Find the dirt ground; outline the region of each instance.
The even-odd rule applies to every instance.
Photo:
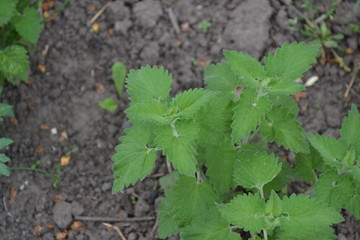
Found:
[[[148,64],[162,65],[174,75],[173,93],[192,87],[202,87],[203,66],[208,62],[216,63],[223,60],[222,49],[241,50],[261,59],[268,53],[285,42],[301,41],[305,38],[291,30],[288,19],[297,15],[278,0],[229,0],[223,1],[177,0],[114,0],[96,22],[100,27],[98,32],[91,30],[90,20],[108,0],[73,0],[54,20],[45,25],[39,42],[35,51],[31,53],[30,84],[21,84],[17,87],[7,86],[0,101],[13,105],[18,125],[8,119],[0,126],[1,136],[11,138],[16,142],[5,152],[11,158],[10,167],[29,167],[39,160],[39,167],[54,174],[60,158],[73,149],[78,148],[71,156],[71,163],[61,168],[61,180],[58,188],[53,188],[49,177],[38,172],[17,170],[12,172],[10,177],[0,177],[0,239],[6,240],[37,239],[55,239],[55,234],[67,231],[67,239],[88,240],[105,240],[120,239],[116,231],[107,228],[101,222],[83,221],[83,228],[73,229],[74,216],[111,217],[155,217],[156,207],[163,194],[158,182],[158,174],[167,172],[163,162],[159,162],[152,176],[121,193],[113,195],[111,191],[113,177],[111,157],[122,133],[129,125],[123,115],[128,103],[126,92],[118,100],[121,108],[114,112],[107,112],[99,107],[98,103],[107,97],[118,98],[111,79],[111,66],[116,61],[121,61],[130,69]],[[303,81],[314,75],[320,78],[314,86],[308,88],[305,96],[298,101],[302,110],[299,118],[307,132],[338,136],[341,122],[352,103],[360,107],[360,83],[356,81],[347,100],[342,97],[352,74],[346,73],[335,63],[318,64],[304,76]],[[345,39],[340,42],[341,47],[354,49],[354,54],[341,53],[344,57],[345,63],[352,67],[360,60],[360,38],[347,30],[346,25],[360,22],[360,13],[354,11],[355,1],[348,0],[341,3],[331,25],[334,32],[345,34]],[[116,224],[128,240],[157,239],[155,220]],[[344,213],[347,221],[334,227],[339,240],[360,240],[360,222]],[[195,26],[206,18],[213,24],[205,34]],[[181,29],[177,32],[169,16],[170,8]],[[18,189],[16,197],[11,201],[11,189]],[[46,66],[46,72],[39,71],[38,65]],[[199,64],[195,66],[192,59],[196,59]],[[62,1],[55,1],[57,7]]]

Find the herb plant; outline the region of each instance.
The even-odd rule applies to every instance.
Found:
[[[2,122],[4,117],[6,116],[13,117],[13,113],[12,108],[10,105],[4,103],[0,103],[0,122]],[[10,173],[6,165],[4,164],[6,163],[10,160],[5,154],[1,153],[0,154],[0,175],[10,176],[9,175]],[[13,142],[11,139],[5,138],[0,137],[0,151],[6,147],[13,143]],[[0,97],[2,93],[2,87],[0,87]]]
[[[159,205],[158,220],[158,237],[165,238],[179,233],[184,240],[230,240],[241,239],[240,234],[249,239],[336,239],[330,225],[343,221],[342,216],[332,207],[333,203],[325,193],[330,193],[334,199],[341,188],[329,189],[328,184],[337,179],[348,181],[350,174],[354,181],[359,178],[359,168],[355,165],[360,135],[355,134],[351,129],[360,124],[354,108],[345,122],[342,131],[342,149],[339,153],[333,150],[336,142],[325,137],[313,135],[306,136],[300,124],[296,119],[299,109],[290,95],[303,91],[304,87],[294,81],[310,68],[319,54],[320,45],[310,45],[302,43],[285,44],[266,57],[263,64],[246,54],[234,51],[223,51],[227,61],[204,68],[206,88],[191,89],[178,94],[173,98],[169,96],[173,76],[162,68],[146,66],[138,70],[131,70],[127,78],[127,90],[130,96],[130,107],[125,111],[132,127],[125,130],[125,135],[120,138],[121,144],[116,147],[116,154],[112,157],[114,176],[113,193],[121,191],[126,187],[143,179],[153,171],[159,150],[173,166],[176,170],[160,181],[165,188],[165,196]],[[305,176],[307,181],[317,181],[314,169],[326,171],[320,176],[319,187],[315,188],[316,198],[303,194],[287,196],[285,189],[287,184],[301,176]],[[296,163],[295,169],[287,162],[279,159],[275,154],[270,152],[268,143],[274,143],[295,153],[300,164]],[[353,207],[360,210],[359,198],[355,198]],[[347,207],[352,212],[351,207],[343,202],[334,207]],[[355,190],[352,188],[348,190],[353,194]],[[345,164],[340,159],[348,159]],[[324,156],[324,165],[320,156]],[[355,196],[348,194],[349,199]]]
[[[29,5],[31,0],[26,0],[22,1],[18,0],[1,0],[0,3],[0,87],[4,84],[5,80],[13,84],[17,84],[20,80],[24,81],[28,81],[28,76],[29,62],[26,48],[33,48],[37,42],[41,31],[41,20],[36,8],[38,5],[31,7]]]

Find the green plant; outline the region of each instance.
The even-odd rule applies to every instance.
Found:
[[[212,26],[211,22],[208,21],[208,20],[204,20],[200,22],[197,26],[197,28],[201,30],[202,32],[206,34],[207,33],[209,28]]]
[[[119,62],[115,62],[112,67],[112,78],[118,94],[119,98],[121,97],[126,76],[126,71],[127,73],[126,67],[123,63]],[[110,98],[107,98],[102,101],[99,104],[100,107],[108,111],[115,111],[118,107],[118,105],[114,99]]]
[[[179,233],[186,240],[231,240],[240,239],[239,228],[243,236],[253,239],[334,239],[333,229],[329,225],[343,221],[341,216],[334,208],[315,198],[302,194],[287,196],[286,187],[290,182],[305,174],[315,181],[314,169],[321,170],[317,164],[319,160],[310,163],[299,160],[300,164],[293,168],[289,163],[281,160],[269,150],[268,143],[274,143],[294,152],[298,158],[317,157],[315,148],[310,147],[304,132],[296,118],[299,110],[297,105],[290,96],[304,90],[303,86],[295,82],[315,62],[320,46],[301,43],[285,44],[266,57],[263,64],[246,54],[233,51],[223,51],[227,61],[204,68],[206,89],[191,89],[178,94],[173,99],[169,95],[172,79],[171,75],[162,68],[146,66],[138,70],[131,70],[127,78],[127,89],[130,96],[130,107],[125,111],[132,127],[125,130],[125,135],[120,138],[121,144],[116,147],[116,154],[112,157],[114,176],[113,193],[121,191],[126,187],[143,179],[153,171],[159,150],[173,166],[175,171],[161,179],[160,183],[165,189],[165,196],[159,205],[158,222],[158,234],[162,239]]]
[[[0,103],[0,122],[2,122],[4,117],[6,116],[13,117],[13,113],[12,108],[10,105],[2,103]],[[1,153],[0,154],[0,175],[10,176],[9,175],[10,173],[6,165],[4,164],[6,163],[10,160],[5,154]],[[0,150],[1,150],[9,145],[13,143],[14,142],[10,139],[6,138],[0,138]],[[1,96],[3,88],[1,86],[0,89],[0,96]]]

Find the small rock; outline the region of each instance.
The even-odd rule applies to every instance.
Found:
[[[135,5],[133,11],[136,17],[139,21],[141,25],[148,28],[153,27],[155,26],[158,19],[162,14],[162,9],[159,1],[150,0],[146,0],[140,2]]]
[[[351,37],[347,39],[347,43],[348,47],[349,47],[355,51],[357,50],[358,46],[357,40],[356,37]]]
[[[102,192],[105,192],[111,189],[112,185],[111,183],[107,182],[106,182],[102,184],[101,189]]]
[[[128,240],[136,240],[137,238],[137,234],[133,232],[131,232],[128,236]]]
[[[72,214],[76,216],[80,215],[84,212],[84,208],[83,205],[76,201],[73,201],[71,204],[71,210]]]
[[[135,217],[139,217],[144,216],[150,211],[150,207],[144,200],[140,198],[140,200],[139,198],[135,205]]]
[[[59,202],[57,203],[56,203],[53,209],[54,219],[55,224],[60,228],[63,229],[65,229],[71,224],[72,220],[72,208],[70,203],[64,202]]]
[[[151,42],[150,44],[144,47],[140,55],[141,58],[146,62],[151,65],[156,64],[157,61],[159,57],[159,45],[155,42]]]

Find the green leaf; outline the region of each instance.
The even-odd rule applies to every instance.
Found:
[[[346,151],[346,148],[344,144],[340,141],[330,137],[322,135],[322,136],[318,135],[308,134],[308,138],[313,147],[320,153],[324,160],[324,163],[330,166],[337,168],[340,166],[340,163],[345,155]]]
[[[295,42],[290,45],[286,43],[276,50],[275,54],[269,54],[264,60],[265,66],[266,76],[276,80],[285,81],[293,81],[301,77],[303,73],[310,69],[311,65],[316,62],[316,58],[319,54],[320,45],[316,45],[301,43],[297,43]],[[290,85],[285,84],[286,87]]]
[[[155,165],[155,161],[157,157],[157,152],[155,148],[150,148],[146,145],[151,143],[151,132],[143,128],[138,128],[135,127],[125,130],[126,136],[121,137],[120,140],[122,143],[115,148],[116,154],[112,158],[113,163],[114,178],[113,193],[120,192],[123,188],[135,183],[136,181],[144,179],[148,174],[150,174]]]
[[[296,195],[294,194],[289,197],[283,197],[283,213],[280,219],[281,224],[279,228],[283,231],[278,239],[284,240],[293,239],[335,239],[335,235],[330,233],[334,231],[329,225],[343,221],[343,219],[339,213],[332,208],[321,203],[304,195]]]
[[[242,228],[246,231],[250,231],[251,234],[260,233],[263,228],[264,230],[266,226],[265,219],[265,211],[266,207],[265,200],[260,198],[259,194],[254,194],[249,193],[248,195],[244,194],[243,195],[239,195],[232,200],[228,204],[224,205],[218,205],[219,210],[223,218],[224,218],[231,224],[233,224],[240,228]]]
[[[15,45],[11,45],[2,50],[0,50],[0,72],[2,72],[6,74],[7,75],[18,75],[28,70],[29,64],[28,56],[25,48],[21,46]]]
[[[161,125],[169,124],[171,120],[171,119],[168,118],[166,114],[168,109],[164,104],[157,102],[149,102],[145,103],[140,103],[133,105],[129,108],[126,111],[128,119],[129,117],[129,122],[146,121],[144,122],[148,121]]]
[[[257,59],[253,58],[247,54],[234,51],[228,51],[224,51],[224,55],[228,62],[232,71],[238,76],[242,86],[253,88],[257,88],[261,80],[265,77],[266,73],[263,67]]]
[[[348,115],[344,120],[341,129],[341,136],[340,140],[344,142],[346,145],[348,149],[352,147],[354,147],[355,150],[358,155],[360,155],[360,131],[356,130],[360,128],[360,115],[355,105],[352,105],[352,107]]]
[[[126,66],[121,62],[115,62],[112,66],[112,78],[114,82],[117,92],[119,97],[121,97],[126,76],[126,71],[127,73]]]
[[[279,107],[283,109],[286,109],[287,113],[288,113],[293,116],[296,117],[299,112],[299,107],[292,97],[284,95],[273,94],[269,96],[272,104],[273,108],[275,108]]]
[[[268,85],[263,87],[264,91],[267,92],[275,94],[281,94],[286,96],[287,95],[292,95],[300,92],[305,90],[305,87],[302,85],[298,83],[291,81],[285,81],[281,79],[271,79]]]
[[[318,179],[317,178],[315,170],[320,168],[322,164],[322,159],[318,151],[317,151],[312,147],[310,147],[310,153],[307,154],[301,153],[296,154],[296,160],[295,169],[298,175],[306,182],[314,182]]]
[[[346,208],[350,214],[351,214],[358,220],[360,220],[360,190],[359,185],[357,188],[353,193]]]
[[[8,168],[4,163],[8,162],[10,159],[4,154],[0,154],[0,175],[9,176],[10,174],[10,172]]]
[[[267,96],[261,96],[253,89],[248,88],[244,90],[240,96],[240,100],[236,104],[233,110],[234,114],[232,118],[233,122],[231,126],[232,128],[232,143],[235,143],[239,141],[244,137],[250,134],[250,132],[255,130],[256,128],[261,122],[269,108],[270,102]]]
[[[177,171],[173,171],[168,174],[164,176],[159,179],[159,183],[162,189],[167,190],[173,187],[178,179],[180,178],[179,172]]]
[[[231,111],[231,104],[229,100],[220,95],[215,95],[207,105],[200,109],[199,115],[198,113],[194,120],[199,124],[199,144],[206,145],[216,145],[225,138],[229,137],[231,133],[231,126],[230,128],[232,112]]]
[[[223,62],[216,65],[210,65],[205,68],[205,82],[207,86],[207,89],[215,91],[221,91],[228,99],[233,100],[235,96],[235,92],[237,87],[241,84],[238,77],[233,73],[228,62]]]
[[[339,210],[346,207],[355,189],[352,180],[350,176],[346,175],[340,175],[334,170],[330,170],[320,175],[320,177],[315,186],[315,198],[316,198]]]
[[[296,180],[296,173],[292,167],[287,162],[283,161],[282,163],[282,167],[280,173],[270,182],[265,185],[263,189],[264,189],[264,192],[269,193],[273,190],[276,191],[280,191],[285,187],[292,182]]]
[[[293,115],[289,113],[284,109],[277,107],[273,107],[266,115],[266,120],[263,121],[260,128],[260,132],[267,137],[269,142],[276,142],[279,146],[283,146],[295,152],[301,152],[308,153],[309,149],[308,144],[304,135],[303,134],[303,130],[298,122]]]
[[[11,19],[14,15],[16,11],[16,6],[17,0],[1,0],[0,3],[0,28]]]
[[[278,175],[281,170],[281,164],[278,159],[274,154],[269,155],[265,152],[255,152],[245,151],[239,153],[239,160],[235,162],[234,169],[234,181],[243,187],[248,188],[253,188],[262,189],[265,184],[271,181]]]
[[[181,235],[183,240],[241,240],[240,235],[237,233],[231,231],[231,228],[227,222],[221,217],[216,208],[212,211],[206,212],[205,216],[203,215],[195,220],[190,226],[184,229],[184,233]]]
[[[217,200],[216,195],[207,181],[197,184],[195,178],[181,176],[173,188],[165,191],[165,198],[162,199],[160,204],[158,217],[159,221],[159,227],[158,232],[160,238],[165,238],[180,232],[182,228],[184,228],[191,224],[193,220],[202,215],[207,213],[209,209]]]
[[[172,76],[162,67],[159,68],[155,66],[151,68],[149,65],[138,70],[131,70],[128,75],[127,80],[127,85],[128,93],[130,94],[131,104],[151,102],[155,101],[156,102],[167,101],[169,98],[169,94],[172,82]]]
[[[6,138],[0,138],[0,150],[8,146],[13,143],[13,140]]]
[[[111,98],[106,98],[108,99],[105,99],[99,103],[99,106],[105,110],[110,111],[114,111],[118,108],[118,104]]]
[[[36,44],[39,38],[41,30],[41,20],[39,15],[36,9],[28,7],[24,11],[22,15],[17,17],[14,20],[14,25],[16,30],[20,35],[23,38],[33,44]]]
[[[14,116],[12,108],[13,107],[7,104],[1,103],[0,104],[0,121],[2,121],[2,117],[7,116],[12,117]]]
[[[235,147],[229,142],[219,142],[217,146],[215,147],[212,146],[207,148],[206,155],[206,160],[205,164],[207,168],[206,174],[209,178],[209,182],[214,186],[214,188],[218,195],[222,196],[228,193],[233,186],[232,174],[234,169],[234,163],[237,158],[237,153]]]
[[[279,197],[275,192],[276,191],[271,191],[271,193],[269,197],[269,199],[266,204],[266,212],[267,214],[271,214],[274,217],[278,217],[281,215],[282,211],[282,201]],[[273,226],[274,229],[277,226]]]
[[[195,115],[199,112],[200,108],[204,107],[211,99],[217,93],[215,92],[202,89],[198,89],[194,88],[196,89],[191,89],[179,94],[174,97],[172,104],[174,108],[175,106],[176,112],[180,113],[182,119],[193,119]]]
[[[175,125],[171,126],[167,125],[160,128],[155,131],[156,136],[155,141],[157,147],[163,150],[163,152],[168,158],[167,160],[173,163],[174,167],[182,174],[189,176],[194,176],[196,170],[196,166],[197,162],[195,157],[197,153],[196,152],[195,145],[194,141],[198,138],[198,126],[194,122],[188,121],[178,121]]]

